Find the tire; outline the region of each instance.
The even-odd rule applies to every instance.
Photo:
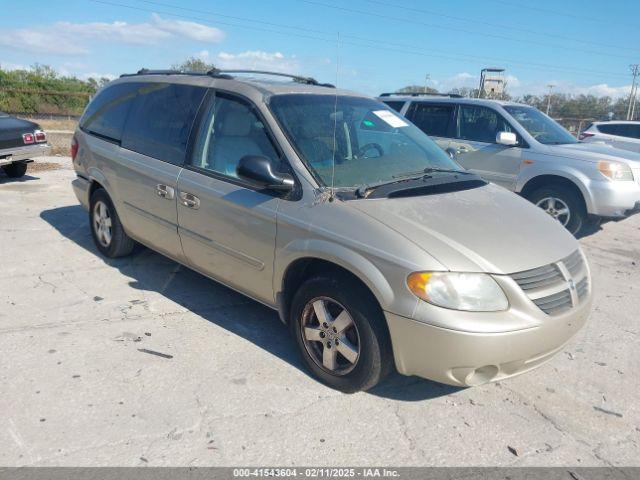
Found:
[[[116,258],[126,256],[132,253],[136,244],[125,232],[110,198],[104,189],[101,188],[94,191],[90,198],[90,203],[89,218],[92,236],[95,244],[99,251],[105,256],[109,258]],[[102,223],[102,228],[98,225]]]
[[[19,178],[25,175],[27,170],[28,164],[25,162],[15,162],[8,165],[2,167],[7,176],[11,178]]]
[[[537,189],[526,197],[535,205],[543,209],[562,224],[564,225],[567,230],[575,236],[579,235],[582,229],[588,226],[588,217],[582,196],[568,187],[552,185]],[[564,210],[568,211],[567,215],[561,214]]]
[[[346,393],[368,390],[380,382],[394,367],[391,345],[385,318],[375,299],[368,289],[345,273],[329,276],[317,276],[305,281],[294,295],[290,311],[289,326],[304,363],[315,377],[328,386]],[[322,326],[321,317],[316,312],[323,309],[329,313],[327,328]],[[332,352],[335,360],[332,368],[326,368],[331,364]],[[307,340],[303,335],[307,330],[312,331],[311,335],[307,333]],[[324,351],[328,351],[327,363],[325,363]],[[350,320],[351,325],[343,330],[343,325],[348,325]],[[343,308],[347,315],[341,313]],[[327,347],[328,342],[332,348]]]

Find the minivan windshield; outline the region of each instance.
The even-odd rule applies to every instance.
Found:
[[[504,106],[505,110],[540,143],[548,145],[571,144],[578,143],[577,139],[570,134],[566,129],[534,107],[524,106]]]
[[[327,186],[332,185],[332,176],[335,169],[333,185],[339,188],[357,188],[361,186],[395,181],[400,178],[408,177],[430,169],[459,172],[464,170],[424,133],[385,105],[372,99],[342,95],[287,94],[271,97],[270,107],[284,132],[302,159],[319,180]]]

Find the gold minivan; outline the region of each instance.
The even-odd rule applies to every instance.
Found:
[[[558,222],[522,198],[463,169],[418,128],[379,101],[304,77],[215,71],[204,74],[145,70],[119,78],[104,87],[87,107],[73,139],[74,191],[87,210],[96,247],[107,258],[130,254],[137,241],[276,310],[289,327],[303,361],[320,381],[348,393],[373,387],[392,370],[459,386],[470,386],[503,379],[536,368],[556,354],[583,325],[589,313],[592,299],[589,268],[576,240]]]

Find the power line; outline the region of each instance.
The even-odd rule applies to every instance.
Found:
[[[423,46],[419,46],[395,42],[386,42],[349,35],[342,36],[362,41],[370,42],[384,45],[380,47],[377,47],[349,42],[350,45],[375,48],[402,53],[431,57],[451,59],[459,61],[477,61],[481,60],[512,65],[519,65],[525,69],[539,71],[538,67],[568,73],[587,74],[597,76],[609,77],[613,76],[626,78],[627,75],[580,68],[570,68],[548,64],[531,62],[524,62],[516,60],[493,57],[477,57],[472,55],[453,53],[457,57],[451,57],[451,52],[445,55],[441,55],[437,53],[424,53],[425,50]],[[436,50],[427,50],[430,52],[440,52]],[[400,48],[388,48],[391,46]],[[415,52],[409,50],[417,50]]]
[[[469,23],[484,25],[505,30],[511,30],[520,33],[528,33],[533,35],[557,38],[563,40],[567,40],[600,47],[608,47],[617,50],[627,50],[636,52],[640,49],[581,39],[550,33],[544,33],[537,30],[528,29],[509,25],[492,23],[474,18],[456,16],[433,11],[429,10],[401,5],[380,0],[365,0],[366,2],[403,10],[431,15]]]
[[[576,15],[576,14],[549,9],[539,7],[531,6],[531,3],[523,4],[524,3],[511,2],[504,0],[488,0],[492,2],[520,9],[525,9],[554,15],[567,17],[590,21],[596,23],[607,24],[607,22],[603,22],[602,18],[592,17],[580,15]],[[621,22],[618,23],[637,29],[637,25]]]
[[[600,71],[578,68],[570,68],[552,65],[488,57],[476,57],[471,55],[446,52],[440,52],[436,50],[429,50],[430,53],[425,53],[423,46],[412,45],[383,41],[348,35],[341,35],[343,45],[349,45],[364,48],[389,51],[431,58],[440,58],[457,61],[493,61],[514,65],[520,65],[525,69],[538,71],[537,67],[569,73],[587,74],[597,76],[609,77],[622,75]],[[283,35],[320,41],[333,44],[336,40],[301,33],[285,32],[269,28],[245,25],[217,20],[213,21],[199,17],[155,10],[103,0],[90,0],[94,3],[153,13],[158,13],[176,18],[180,18],[212,25],[223,25]],[[235,17],[236,19],[285,28],[291,28],[290,26],[257,20],[244,17]],[[372,43],[372,45],[343,40],[348,37],[363,42]],[[166,4],[163,5],[180,11],[186,9],[182,7]],[[216,13],[199,10],[198,12],[216,16]],[[335,36],[334,32],[323,33],[319,30],[314,31],[323,34]],[[149,0],[143,0],[149,4],[162,4]]]
[[[561,45],[522,39],[493,33],[479,32],[458,27],[446,26],[428,23],[418,20],[394,16],[332,4],[316,0],[298,0],[304,3],[356,14],[363,15],[412,24],[450,31],[456,31],[468,34],[495,38],[497,39],[548,47],[556,49],[570,50],[595,55],[610,57],[615,57],[627,59],[628,56],[618,55],[572,47],[566,47]]]
[[[388,42],[345,34],[341,34],[342,39],[348,38],[384,46],[386,50],[415,55],[418,52],[407,52],[387,48],[391,46],[419,50],[424,56],[429,57],[449,59],[458,61],[481,60],[518,65],[522,67],[537,67],[569,73],[575,73],[604,76],[602,77],[618,76],[622,77],[623,75],[582,68],[570,68],[542,63],[520,61],[494,57],[477,57],[472,55],[453,52],[447,52],[430,49],[428,53],[424,53],[424,47],[404,43]],[[187,11],[214,16],[218,16],[283,28],[287,28],[318,33],[330,37],[325,39],[303,34],[302,38],[315,39],[333,43],[337,32],[333,31],[318,30],[258,20],[246,17],[230,16],[206,10],[189,8],[153,0],[136,0],[147,4],[168,7],[181,11]],[[95,2],[121,6],[144,11],[152,11],[136,7],[98,0],[91,0]],[[375,48],[369,45],[364,45],[343,40],[342,44],[367,48]],[[165,12],[159,12],[163,14],[202,21],[205,19],[188,17]],[[286,35],[299,35],[292,33],[261,29],[259,30]],[[226,25],[237,26],[243,28],[252,28],[248,26],[222,22],[212,22]]]

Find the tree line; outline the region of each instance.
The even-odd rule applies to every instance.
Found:
[[[527,94],[519,97],[513,97],[506,93],[499,96],[499,100],[509,100],[530,105],[544,112],[549,108],[549,113],[553,118],[565,120],[626,120],[627,111],[630,97],[611,98],[613,97],[580,94],[576,95],[561,93],[538,95]],[[411,85],[398,90],[399,93],[438,93],[434,88],[415,85]],[[464,97],[477,98],[479,90],[470,88],[458,88],[446,93],[458,94]],[[479,98],[486,98],[483,91]]]
[[[106,78],[90,78],[83,80],[73,76],[61,75],[49,66],[36,64],[29,69],[13,70],[4,70],[0,67],[0,111],[11,113],[80,115],[91,97],[102,86],[110,80]],[[583,95],[573,95],[555,92],[550,98],[550,116],[565,120],[592,120],[625,119],[628,105],[628,97],[614,98],[607,96]],[[213,69],[214,65],[197,58],[192,57],[170,68],[179,70],[205,72]],[[545,112],[549,101],[548,95],[525,95],[513,98],[503,94],[503,99],[510,99],[533,106]],[[414,85],[397,90],[401,92],[423,92],[438,93],[433,88]],[[455,89],[451,92],[468,97],[477,97],[478,89]]]

